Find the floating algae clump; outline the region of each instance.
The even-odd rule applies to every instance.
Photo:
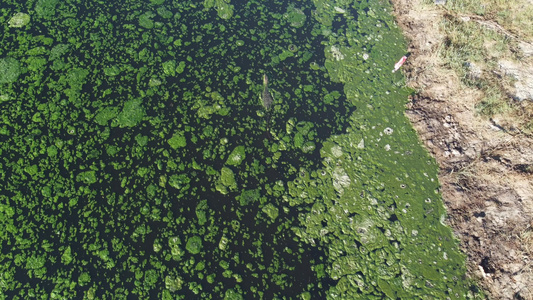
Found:
[[[270,203],[268,204],[262,208],[262,211],[267,215],[268,215],[271,220],[275,220],[279,215],[279,209],[272,204]]]
[[[227,194],[230,190],[234,190],[238,187],[237,186],[235,179],[235,175],[231,168],[226,167],[222,167],[219,180],[217,182],[216,189],[223,194]]]
[[[20,74],[20,63],[16,59],[9,57],[7,58],[0,59],[0,83],[10,83],[15,82],[18,78]]]
[[[234,12],[234,5],[230,4],[229,5],[230,0],[205,0],[203,4],[206,9],[210,8],[215,7],[218,17],[219,17],[224,20],[229,19],[233,16]]]
[[[301,9],[297,8],[290,6],[292,7],[289,7],[284,15],[284,17],[289,23],[292,27],[294,27],[299,28],[303,26],[306,20],[306,16],[304,12]]]
[[[142,105],[142,99],[137,98],[137,99],[128,100],[124,104],[122,111],[118,114],[117,118],[117,122],[120,127],[132,127],[137,125],[142,119],[145,113],[145,111]]]
[[[109,121],[117,116],[119,111],[118,107],[106,107],[102,109],[101,109],[95,117],[95,122],[99,124],[100,125],[107,125]]]
[[[52,17],[55,13],[56,11],[56,7],[59,2],[59,0],[38,0],[36,4],[35,5],[35,10],[38,16],[44,18],[48,18]]]
[[[29,23],[30,21],[30,17],[28,14],[20,12],[18,12],[8,21],[9,27],[11,27],[18,28],[23,27]]]
[[[155,13],[151,12],[146,12],[140,16],[139,17],[139,25],[147,29],[152,29],[154,26],[154,22],[152,19],[155,15],[156,17]]]
[[[176,64],[175,60],[171,60],[167,61],[162,64],[163,68],[164,74],[171,76],[174,76],[176,73]]]
[[[233,166],[241,164],[241,163],[245,158],[245,147],[241,145],[234,148],[234,149],[230,154],[227,159],[226,164],[229,165],[233,165]]]
[[[171,148],[176,149],[186,147],[187,143],[186,136],[185,138],[184,132],[179,131],[179,132],[174,133],[172,137],[168,140],[168,144],[169,144]]]
[[[199,254],[202,248],[202,241],[201,237],[197,236],[192,236],[194,237],[189,238],[186,244],[186,249],[192,254]]]

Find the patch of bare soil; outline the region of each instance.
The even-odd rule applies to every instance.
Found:
[[[506,120],[485,119],[476,115],[475,107],[481,92],[464,87],[454,73],[445,67],[437,53],[445,39],[438,27],[445,13],[440,6],[423,4],[421,0],[392,0],[398,23],[409,40],[409,51],[411,55],[403,68],[409,85],[418,91],[408,106],[407,114],[428,149],[440,164],[440,181],[444,201],[448,211],[448,223],[453,229],[467,258],[469,276],[478,280],[490,299],[533,299],[533,138],[502,124]]]

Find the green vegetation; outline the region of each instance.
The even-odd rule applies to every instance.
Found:
[[[245,153],[245,147],[243,146],[238,146],[234,148],[234,149],[229,155],[227,159],[226,164],[231,165],[238,165],[242,163],[246,156]]]
[[[168,141],[169,146],[174,149],[185,147],[187,144],[187,142],[183,132],[177,132],[179,133],[174,133],[172,137]]]
[[[8,57],[0,59],[0,83],[11,83],[16,81],[20,74],[20,65],[19,63],[16,59]]]
[[[186,245],[186,249],[192,254],[199,254],[202,248],[202,239],[198,236],[194,236],[190,238],[189,238]]]
[[[4,28],[0,53],[0,175],[3,191],[0,195],[0,299],[56,298],[269,299],[352,299],[415,298],[462,299],[476,296],[470,283],[462,279],[465,273],[464,260],[449,229],[440,222],[445,215],[436,180],[437,167],[420,145],[403,112],[407,94],[401,73],[391,74],[391,67],[406,48],[385,1],[300,1],[297,6],[286,1],[204,1],[202,6],[190,1],[152,1],[86,2],[40,0],[26,4],[8,0],[2,12],[4,21],[23,10],[33,18],[22,28]],[[262,77],[267,73],[274,101],[267,112],[261,105]]]
[[[28,14],[20,12],[18,12],[8,21],[9,27],[13,27],[18,28],[23,27],[29,23],[30,21],[30,17]]]

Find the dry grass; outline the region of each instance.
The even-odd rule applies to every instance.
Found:
[[[517,51],[519,42],[524,41],[530,44],[533,40],[533,4],[523,0],[449,0],[444,7],[445,12],[443,21],[440,28],[446,38],[444,44],[440,49],[439,54],[447,66],[455,72],[465,86],[477,89],[484,94],[476,105],[476,109],[480,116],[491,118],[496,117],[509,129],[516,129],[529,135],[533,134],[533,107],[528,103],[521,103],[513,99],[509,91],[513,91],[514,83],[513,78],[500,73],[498,62],[503,60],[518,62],[524,62],[521,52]],[[533,57],[530,61],[533,65]]]
[[[519,240],[525,253],[531,257],[532,255],[533,257],[533,229],[531,225],[519,235]]]
[[[514,33],[520,38],[525,39],[530,41],[533,36],[533,4],[531,1],[521,0],[498,0],[494,1],[484,1],[487,2],[494,2],[490,10],[491,18],[493,18],[504,27]]]
[[[488,84],[484,88],[484,98],[477,104],[476,108],[478,113],[482,115],[488,116],[503,115],[513,113],[514,107],[513,100],[503,94],[501,89],[493,85]]]
[[[450,0],[446,6],[449,9],[459,14],[475,15],[480,16],[487,20],[492,20],[521,39],[525,39],[530,41],[533,36],[533,6],[531,1],[525,0]]]

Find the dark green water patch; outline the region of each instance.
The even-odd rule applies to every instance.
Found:
[[[325,69],[311,69],[309,64],[322,65],[325,57],[319,51],[321,37],[311,34],[315,23],[284,19],[288,9],[301,19],[300,11],[283,2],[269,7],[256,3],[233,6],[233,13],[245,16],[228,22],[215,21],[215,11],[198,9],[189,4],[147,7],[138,3],[118,3],[112,7],[89,3],[86,7],[50,1],[41,1],[28,9],[36,12],[34,20],[26,30],[7,29],[2,41],[13,47],[2,50],[11,66],[21,64],[23,72],[2,86],[3,126],[2,167],[10,178],[3,177],[9,197],[4,200],[10,219],[4,221],[11,235],[4,235],[5,295],[12,298],[44,294],[65,297],[103,297],[107,292],[119,298],[129,296],[164,298],[169,296],[216,298],[235,293],[255,298],[295,297],[306,290],[320,296],[322,286],[311,266],[325,260],[323,251],[299,242],[290,229],[295,220],[289,209],[280,203],[285,181],[296,175],[299,168],[319,163],[318,147],[332,132],[343,130],[342,119],[353,107],[342,100],[342,85],[325,82]],[[261,79],[264,73],[268,74],[275,103],[271,111],[263,112],[260,105]],[[244,190],[255,190],[260,195],[241,203]],[[332,92],[331,100],[324,104],[323,99]],[[18,250],[6,252],[11,245]]]

